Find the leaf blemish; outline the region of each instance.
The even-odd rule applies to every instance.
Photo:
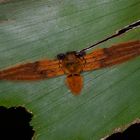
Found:
[[[102,140],[134,140],[132,139],[139,140],[140,138],[140,132],[139,134],[140,130],[140,119],[136,119],[136,120],[129,124],[125,126],[118,128],[114,130],[114,133],[109,136],[109,135],[103,138],[100,139]]]
[[[33,115],[29,112],[23,107],[19,106],[17,107],[13,107],[7,108],[3,106],[0,106],[0,128],[1,132],[0,130],[1,137],[4,137],[6,139],[14,139],[14,140],[18,139],[22,140],[25,139],[23,140],[27,139],[25,140],[31,140],[33,136],[35,131],[31,128],[33,127],[29,125],[31,124],[29,124]]]

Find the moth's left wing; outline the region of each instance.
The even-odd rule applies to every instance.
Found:
[[[111,66],[118,64],[120,64],[127,61],[132,59],[138,56],[140,56],[140,41],[138,40],[139,41],[135,41],[123,43],[114,45],[109,48],[104,48],[96,50],[89,54],[88,54],[84,57],[85,61],[84,63],[83,61],[84,68],[83,66],[83,71],[86,71],[99,69]]]
[[[61,75],[65,74],[64,73],[62,69],[60,67],[60,62],[57,60],[40,60],[42,61],[37,61],[32,63],[20,64],[16,66],[5,69],[0,71],[0,80],[19,80],[30,81],[46,79],[54,77]]]

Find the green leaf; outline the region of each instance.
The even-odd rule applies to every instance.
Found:
[[[38,140],[43,140],[47,139],[52,140],[98,140],[107,135],[111,134],[115,128],[120,127],[129,123],[140,116],[139,105],[140,107],[140,63],[140,57],[123,64],[96,71],[86,72],[82,74],[84,78],[84,86],[80,96],[73,96],[67,88],[65,84],[65,76],[62,76],[43,81],[26,83],[24,82],[16,82],[0,81],[0,105],[7,106],[15,106],[22,105],[32,112],[34,116],[32,122],[31,122],[36,132],[35,137]],[[125,0],[85,0],[36,0],[38,1],[30,0],[0,0],[0,68],[2,69],[11,66],[15,64],[43,59],[54,59],[57,54],[69,51],[80,50],[100,40],[113,33],[117,30],[139,19],[140,17],[140,0],[135,0],[131,1]],[[111,40],[97,47],[109,47],[113,44],[126,41],[135,40],[140,38],[140,27],[117,38]]]

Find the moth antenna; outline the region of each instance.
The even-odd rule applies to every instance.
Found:
[[[89,50],[94,47],[106,41],[121,35],[125,33],[125,32],[129,32],[128,31],[138,27],[140,26],[140,20],[139,20],[135,22],[133,22],[133,23],[128,25],[121,29],[117,31],[115,31],[117,32],[112,35],[100,41],[99,41],[96,43],[90,46],[79,51],[79,53],[82,52]]]

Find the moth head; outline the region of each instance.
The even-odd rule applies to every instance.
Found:
[[[82,57],[87,54],[86,53],[85,51],[80,51],[82,52],[78,52],[77,51],[76,56],[81,57]]]

